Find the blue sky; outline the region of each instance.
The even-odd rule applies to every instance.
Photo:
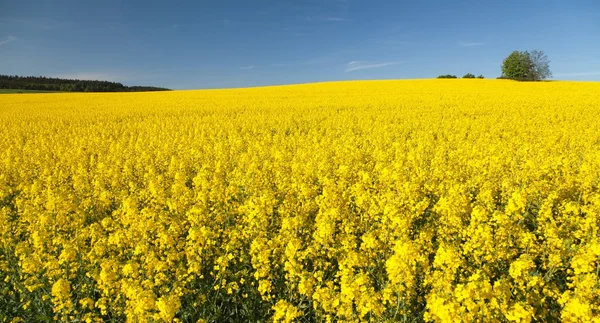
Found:
[[[0,1],[0,74],[39,75],[86,79],[106,79],[130,85],[156,85],[178,89],[235,87],[355,79],[392,79],[429,78],[448,73],[460,76],[468,72],[492,78],[499,76],[502,59],[514,50],[542,49],[550,57],[554,79],[600,80],[600,0],[563,1],[545,0],[498,1],[300,0],[142,1],[34,0]]]

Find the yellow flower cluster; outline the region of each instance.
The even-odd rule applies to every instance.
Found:
[[[531,322],[535,321],[600,322],[600,233],[600,83],[567,82],[520,83],[500,80],[417,80],[344,82],[245,89],[143,93],[0,95],[0,322],[61,321],[195,322],[238,321],[308,322],[475,321]]]

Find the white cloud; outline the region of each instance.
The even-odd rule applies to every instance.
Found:
[[[457,44],[461,47],[475,47],[482,46],[485,44],[482,42],[460,42]]]
[[[7,44],[13,41],[17,40],[17,38],[12,36],[8,36],[8,38],[6,40],[0,41],[0,46]]]
[[[245,70],[247,70],[255,68],[255,67],[254,65],[250,65],[248,66],[240,67],[240,69]]]
[[[600,71],[590,71],[588,72],[573,72],[561,73],[557,73],[553,74],[554,76],[559,77],[571,77],[590,76],[600,76]]]
[[[375,63],[371,63],[356,61],[350,61],[346,66],[345,72],[350,72],[359,70],[368,69],[379,68],[389,66],[401,64],[403,62],[389,62]]]

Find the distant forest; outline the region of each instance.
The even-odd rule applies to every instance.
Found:
[[[0,75],[0,89],[31,90],[46,91],[69,92],[130,92],[153,91],[167,91],[170,90],[166,88],[147,86],[126,86],[120,83],[106,81],[76,80],[55,78],[26,76],[28,77],[16,76]]]

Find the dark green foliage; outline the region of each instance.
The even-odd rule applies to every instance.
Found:
[[[475,75],[471,73],[469,73],[465,74],[462,78],[466,78],[473,79],[475,78]]]
[[[529,53],[526,51],[521,52],[519,51],[513,51],[508,57],[504,59],[502,66],[502,76],[510,79],[519,80],[530,80],[530,74],[531,66]]]
[[[47,91],[33,90],[15,89],[1,89],[0,87],[0,94],[8,94],[27,93],[53,93],[57,91]]]
[[[524,81],[539,81],[551,77],[551,73],[549,67],[549,61],[547,56],[541,51],[534,50],[530,53],[527,51],[514,51],[506,58],[505,58],[501,67],[502,73],[501,79],[502,78]]]
[[[156,91],[170,91],[170,89],[166,88],[157,87],[147,86],[127,86],[128,91],[131,92],[137,92]]]
[[[484,79],[484,76],[480,74],[480,75],[476,77],[479,79]]]
[[[115,82],[103,81],[75,80],[43,77],[26,77],[18,76],[0,75],[0,89],[10,89],[63,92],[125,92],[148,91],[164,91],[169,89],[159,87],[141,86],[126,86],[120,83]]]
[[[436,78],[443,79],[455,79],[458,77],[455,75],[445,74],[447,75],[441,75]]]

